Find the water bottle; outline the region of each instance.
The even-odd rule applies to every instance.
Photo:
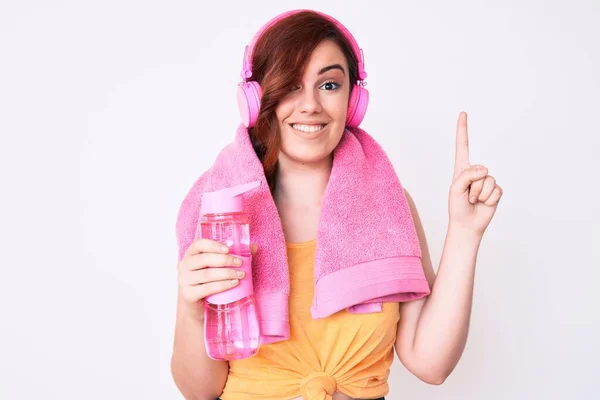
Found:
[[[236,286],[223,292],[207,296],[204,300],[204,334],[206,350],[209,357],[216,360],[236,360],[253,356],[259,350],[260,334],[256,311],[252,277],[252,258],[250,248],[250,241],[248,217],[245,211],[242,194],[259,186],[260,180],[212,192],[205,192],[202,196],[202,216],[200,222],[201,237],[218,241],[230,247],[230,254],[242,259],[242,265],[238,268],[244,271],[245,275]]]

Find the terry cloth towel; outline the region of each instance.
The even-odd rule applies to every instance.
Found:
[[[314,273],[315,288],[311,312],[313,318],[321,318],[345,309],[354,313],[381,312],[381,302],[402,302],[421,298],[431,293],[422,268],[419,241],[402,186],[389,159],[378,143],[361,128],[346,129],[335,151],[331,173],[322,201],[318,229]],[[176,225],[180,261],[191,242],[200,238],[199,222],[202,192],[221,189],[258,180],[261,185],[243,195],[249,219],[251,242],[257,244],[259,249],[252,262],[252,275],[262,344],[288,339],[290,334],[288,312],[289,277],[286,242],[277,209],[267,183],[263,167],[252,146],[247,128],[240,124],[233,141],[218,154],[213,165],[197,179],[181,204]]]

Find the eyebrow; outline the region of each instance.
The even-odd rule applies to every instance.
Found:
[[[337,69],[341,70],[344,74],[345,76],[345,71],[343,67],[339,64],[333,64],[328,66],[327,66],[320,69],[318,73],[320,75],[321,75],[328,71],[332,69]]]

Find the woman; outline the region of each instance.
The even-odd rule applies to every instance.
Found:
[[[238,282],[233,257],[216,242],[200,238],[179,251],[185,251],[178,266],[179,288],[175,341],[172,362],[173,377],[182,394],[189,399],[336,399],[380,399],[388,393],[387,377],[395,352],[405,367],[424,382],[437,385],[445,381],[461,357],[466,341],[470,315],[476,257],[482,237],[495,212],[502,191],[485,167],[469,165],[466,114],[460,113],[457,128],[454,175],[449,194],[449,226],[436,278],[423,229],[413,200],[405,190],[422,253],[422,267],[431,291],[430,295],[417,300],[385,303],[380,313],[357,314],[341,311],[325,318],[312,319],[309,311],[313,294],[313,267],[321,204],[332,170],[333,154],[347,127],[351,94],[359,80],[361,56],[354,51],[347,32],[325,15],[305,10],[288,14],[272,23],[258,38],[252,53],[252,77],[262,88],[260,112],[254,122],[243,115],[254,149],[262,164],[285,234],[290,274],[289,310],[291,335],[288,340],[263,345],[254,357],[228,362],[216,361],[207,357],[204,346],[202,301],[206,296],[226,290]],[[254,244],[253,253],[260,251]]]

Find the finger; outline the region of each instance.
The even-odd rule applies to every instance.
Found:
[[[456,178],[451,187],[453,192],[457,194],[464,194],[468,190],[470,185],[474,182],[486,176],[487,172],[488,171],[486,167],[478,165],[479,166],[473,166],[466,169]]]
[[[470,167],[469,158],[469,149],[467,123],[467,114],[464,112],[460,112],[457,124],[456,142],[456,146],[454,170],[454,178],[458,177],[463,170]]]
[[[182,269],[191,271],[203,269],[209,267],[223,267],[227,266],[236,267],[242,265],[242,260],[234,255],[211,253],[202,253],[188,257],[185,262],[183,262],[181,267]]]
[[[477,201],[483,188],[486,177],[477,180],[472,183],[471,182],[469,193],[469,202],[473,204],[475,204]]]
[[[490,197],[483,203],[489,206],[492,206],[498,203],[503,194],[503,190],[500,186],[496,185]]]
[[[496,186],[496,179],[489,175],[485,178],[482,189],[476,200],[483,202],[484,202],[489,198]]]
[[[207,252],[218,253],[225,253],[229,252],[229,248],[221,243],[217,241],[205,238],[201,238],[194,241],[190,245],[186,251],[184,256],[189,256],[193,255]]]
[[[224,280],[212,282],[200,285],[192,286],[188,288],[188,289],[192,296],[199,299],[203,299],[208,296],[225,291],[234,287],[239,284],[239,279],[231,279],[229,280]]]
[[[181,276],[180,280],[180,284],[185,285],[197,285],[220,281],[235,279],[242,279],[245,275],[244,271],[231,268],[205,268],[205,269],[189,272]]]
[[[256,254],[258,250],[258,246],[255,244],[251,244],[250,248],[251,252],[252,255]]]

